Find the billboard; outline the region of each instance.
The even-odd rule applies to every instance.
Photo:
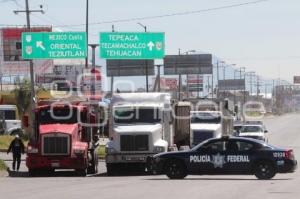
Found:
[[[78,79],[79,75],[83,73],[83,71],[84,65],[62,65],[58,64],[57,66],[56,63],[53,67],[51,72],[50,73],[44,72],[46,73],[37,74],[35,75],[36,79],[36,83],[41,84],[48,84],[53,82],[54,81],[67,81],[71,83],[73,87],[74,86],[79,86],[78,83]]]
[[[218,88],[220,91],[229,90],[245,90],[245,79],[229,79],[225,80],[219,80],[218,83]]]
[[[203,90],[203,76],[201,75],[188,75],[187,78],[187,86],[189,91],[192,92],[202,92]]]
[[[294,84],[300,84],[300,76],[294,76]]]
[[[90,97],[94,95],[95,95],[99,97],[101,96],[102,88],[102,81],[101,83],[102,77],[100,67],[98,67],[94,68],[84,69],[83,72],[82,80],[81,85],[82,92],[86,97]],[[93,90],[95,91],[93,94]]]
[[[107,61],[106,59],[107,71],[107,76],[142,76],[146,75],[146,68],[148,68],[148,75],[154,75],[154,60],[128,60],[124,59],[118,60],[114,60],[108,59]]]
[[[194,55],[169,55],[165,56],[164,61],[164,74],[166,75],[187,74],[212,74],[212,55],[210,54],[198,54]]]
[[[175,78],[170,78],[160,77],[160,86],[161,90],[170,91],[176,91],[178,87],[178,80]],[[155,82],[156,78],[154,77],[152,80],[152,82]]]
[[[21,36],[22,32],[26,32],[28,30],[25,28],[2,28],[0,31],[0,71],[4,76],[17,75],[29,75],[29,62],[22,59],[21,52],[22,51]],[[53,66],[53,60],[38,60],[34,62],[34,70],[35,74],[51,73]],[[34,27],[30,29],[33,32],[50,32],[52,31],[51,27]]]

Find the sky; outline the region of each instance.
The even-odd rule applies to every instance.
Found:
[[[177,54],[180,47],[181,52],[192,50],[202,53],[210,53],[229,64],[236,64],[236,67],[246,67],[247,71],[255,71],[260,75],[267,78],[279,78],[291,81],[294,75],[300,75],[300,0],[267,0],[259,3],[184,15],[143,20],[135,20],[119,23],[106,23],[90,25],[89,32],[89,43],[99,43],[98,32],[111,31],[113,24],[116,31],[145,31],[136,23],[140,22],[146,26],[149,32],[165,32],[166,54]],[[89,0],[90,8],[89,20],[91,23],[161,15],[194,11],[251,2],[256,0],[146,0]],[[85,6],[86,0],[29,0],[31,9],[39,9],[39,5],[43,5],[46,14],[35,13],[31,15],[32,25],[52,25],[55,30],[68,31],[84,31],[86,26],[71,26],[85,23]],[[25,0],[0,0],[0,25],[22,25],[26,22],[24,14],[15,15],[12,10],[23,9]],[[98,60],[98,64],[103,64],[103,60]]]

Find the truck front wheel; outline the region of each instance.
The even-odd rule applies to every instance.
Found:
[[[76,172],[79,176],[85,177],[87,174],[87,169],[77,169]]]
[[[113,176],[117,174],[117,170],[118,170],[116,166],[116,165],[108,163],[109,164],[106,164],[107,171],[107,175],[109,176]]]
[[[91,174],[97,174],[98,172],[98,155],[95,153],[94,152],[93,158],[90,163],[90,166],[88,168],[88,173]]]
[[[35,177],[39,175],[40,175],[40,170],[36,169],[29,169],[28,171],[28,175],[31,177]]]

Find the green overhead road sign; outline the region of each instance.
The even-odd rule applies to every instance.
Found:
[[[100,58],[109,59],[163,59],[165,51],[164,33],[160,33],[144,32],[146,33],[138,32],[101,32],[100,35]]]
[[[86,57],[87,46],[86,41],[86,32],[22,32],[22,58],[25,59],[74,59],[81,59]]]

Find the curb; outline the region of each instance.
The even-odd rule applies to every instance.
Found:
[[[6,153],[7,151],[7,149],[0,149],[0,152]]]
[[[0,153],[6,153],[7,151],[7,149],[0,149]],[[105,157],[98,156],[99,160],[105,160]],[[26,154],[26,150],[25,152],[24,156]],[[8,161],[10,160],[6,160],[4,161]],[[24,161],[25,161],[25,160],[24,159]]]

